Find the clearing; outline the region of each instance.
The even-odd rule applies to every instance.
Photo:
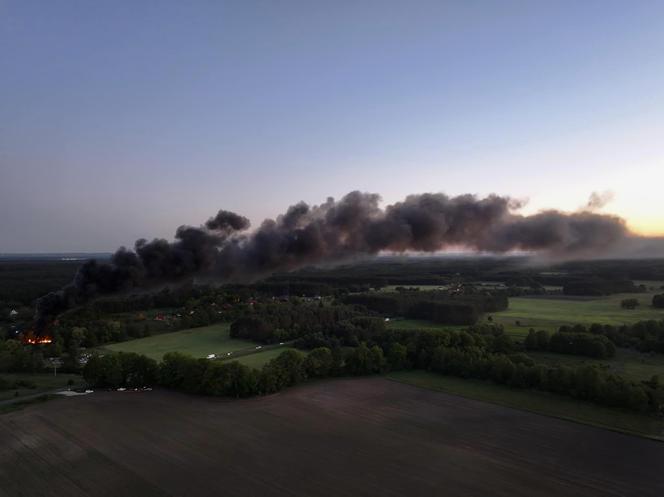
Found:
[[[167,352],[181,352],[197,358],[204,358],[211,354],[215,354],[221,360],[237,360],[241,363],[254,368],[259,368],[285,350],[291,348],[286,344],[260,345],[247,340],[229,338],[229,331],[230,325],[226,322],[205,327],[201,327],[168,333],[107,345],[100,348],[116,352],[132,352],[142,354],[159,361]]]

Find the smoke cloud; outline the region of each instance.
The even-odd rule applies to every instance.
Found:
[[[451,197],[441,193],[412,195],[400,202],[381,208],[379,195],[354,191],[337,201],[331,198],[319,205],[310,206],[302,202],[294,205],[276,219],[267,219],[254,232],[246,233],[250,225],[248,219],[232,212],[222,210],[200,227],[182,226],[177,229],[174,242],[161,239],[137,241],[132,251],[122,247],[113,256],[110,263],[85,262],[72,283],[63,289],[40,298],[37,304],[37,318],[42,322],[70,307],[98,296],[198,276],[215,278],[221,281],[248,281],[279,271],[289,271],[311,264],[338,261],[360,255],[370,255],[382,252],[435,252],[451,247],[498,253],[517,250],[531,251],[558,258],[600,255],[629,236],[624,220],[618,217],[586,211],[572,213],[550,210],[527,216],[518,213],[523,204],[508,197],[493,195],[483,198],[470,195]],[[594,193],[590,200],[595,206],[598,202]]]
[[[605,191],[600,193],[596,192],[592,192],[586,205],[584,210],[591,211],[595,211],[600,210],[613,200],[615,198],[615,194],[611,191]]]

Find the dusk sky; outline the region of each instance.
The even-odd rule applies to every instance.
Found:
[[[109,251],[140,238],[171,237],[180,224],[199,225],[222,208],[240,212],[257,225],[263,218],[276,216],[298,200],[315,203],[356,190],[380,193],[388,204],[418,192],[500,194],[528,200],[526,214],[548,207],[572,211],[583,206],[591,192],[613,191],[614,199],[603,210],[623,216],[631,228],[644,235],[664,233],[664,2],[600,1],[271,2],[61,1],[0,0],[0,252]]]

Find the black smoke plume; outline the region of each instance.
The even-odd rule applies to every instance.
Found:
[[[382,252],[433,252],[452,247],[499,253],[517,250],[532,251],[559,258],[597,255],[629,236],[623,219],[587,211],[568,213],[552,210],[526,216],[517,213],[522,204],[510,198],[494,195],[482,199],[472,195],[449,197],[441,193],[412,195],[400,202],[381,208],[379,195],[354,191],[337,201],[329,197],[322,205],[310,206],[300,201],[275,220],[266,219],[256,231],[248,234],[249,220],[239,215],[223,210],[199,227],[183,226],[177,229],[174,242],[161,239],[137,241],[133,251],[122,247],[113,256],[110,263],[86,262],[80,269],[73,282],[63,289],[40,298],[37,303],[37,323],[43,323],[69,307],[85,302],[97,296],[199,276],[216,278],[220,281],[245,281],[268,275],[275,271],[288,271],[310,264],[339,261],[358,255],[370,255]]]

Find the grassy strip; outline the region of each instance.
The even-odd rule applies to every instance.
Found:
[[[225,360],[238,360],[240,363],[253,368],[260,369],[265,364],[278,356],[285,351],[293,348],[286,345],[282,346],[278,346],[270,348],[265,347],[260,351],[240,356],[234,354],[234,357]]]
[[[55,398],[59,396],[52,394],[43,394],[36,397],[32,397],[28,399],[21,400],[8,404],[0,405],[0,414],[3,414],[21,409],[30,405],[42,403]]]
[[[69,379],[73,380],[73,386],[80,386],[83,382],[81,376],[73,374],[59,373],[55,376],[51,373],[38,373],[34,374],[26,373],[2,373],[0,376],[10,382],[15,382],[21,380],[29,381],[35,388],[19,387],[0,391],[0,401],[9,400],[26,396],[30,396],[44,391],[48,391],[60,388],[67,388]]]
[[[393,372],[387,375],[388,379],[428,389],[536,413],[648,438],[664,441],[664,419],[652,416],[598,406],[588,402],[580,401],[549,393],[532,390],[515,390],[508,387],[478,380],[462,379],[419,370]]]

